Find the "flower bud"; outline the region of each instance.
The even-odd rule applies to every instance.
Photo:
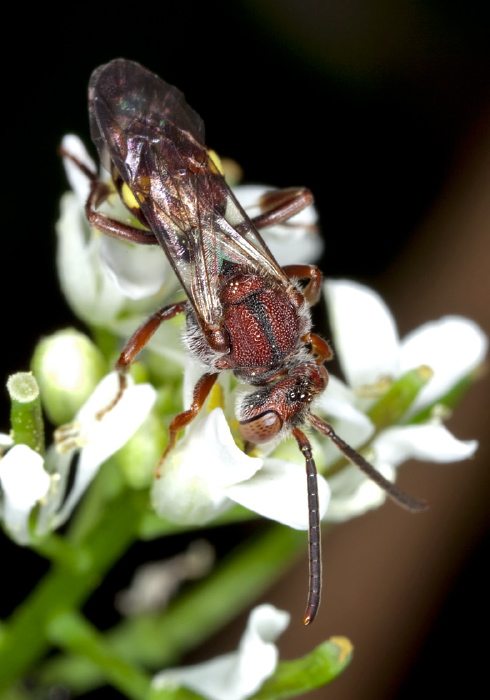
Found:
[[[105,362],[100,352],[87,336],[73,329],[67,329],[56,333],[40,341],[33,355],[32,368],[40,387],[43,406],[50,421],[57,426],[70,421],[92,393],[95,387],[106,372]]]

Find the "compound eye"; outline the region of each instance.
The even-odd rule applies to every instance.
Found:
[[[240,422],[239,427],[242,437],[246,440],[253,443],[260,443],[267,442],[278,434],[282,427],[282,421],[279,416],[275,411],[268,411],[256,417],[247,421]]]

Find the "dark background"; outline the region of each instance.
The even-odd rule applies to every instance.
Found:
[[[13,371],[27,369],[34,344],[41,335],[77,322],[63,302],[57,284],[53,253],[59,196],[66,186],[56,149],[63,134],[72,130],[88,141],[86,86],[92,69],[117,56],[135,59],[180,88],[206,123],[208,144],[242,164],[246,179],[280,186],[305,185],[314,190],[327,246],[322,266],[326,275],[357,278],[379,289],[399,312],[402,332],[437,314],[460,312],[473,316],[489,330],[488,312],[480,314],[463,295],[429,305],[431,270],[444,275],[443,257],[424,257],[424,250],[433,251],[429,220],[444,221],[444,211],[462,190],[451,183],[464,181],[464,168],[476,160],[489,134],[490,57],[488,8],[479,2],[459,3],[417,0],[304,2],[222,2],[211,0],[205,3],[161,3],[150,6],[136,5],[129,14],[116,5],[66,7],[57,15],[44,9],[14,16],[11,29],[15,50],[3,55],[3,126],[2,153],[4,191],[2,272],[0,279],[3,308],[2,382]],[[485,609],[483,592],[484,512],[462,546],[457,565],[437,590],[423,634],[414,635],[409,661],[387,672],[394,680],[384,689],[382,698],[409,698],[430,678],[441,695],[446,684],[454,691],[456,680],[446,666],[460,649],[460,634],[473,635]],[[5,561],[36,568],[33,557],[7,543],[1,545]],[[360,679],[355,698],[375,698],[368,678]],[[346,629],[330,629],[328,601],[324,601],[322,638]],[[301,645],[288,647],[289,658],[314,646],[305,634]],[[7,427],[8,407],[5,391],[1,400],[2,426]],[[4,597],[5,614],[18,599],[18,587],[10,599]],[[488,228],[483,227],[482,257],[488,255]],[[446,286],[457,289],[452,271]],[[477,437],[470,424],[464,438]],[[478,648],[471,673],[478,673]],[[459,241],[463,262],[466,240]],[[363,527],[361,519],[345,527]],[[439,236],[444,236],[444,223],[439,223]],[[343,576],[348,577],[351,565],[348,561]],[[418,492],[425,494],[422,475]]]
[[[58,197],[66,185],[56,150],[62,135],[71,130],[88,140],[86,87],[92,68],[117,56],[135,59],[180,88],[206,123],[208,143],[222,154],[234,157],[243,167],[246,179],[282,186],[307,185],[315,192],[326,241],[324,272],[330,275],[348,275],[374,283],[402,253],[411,234],[416,230],[439,195],[461,149],[465,148],[488,108],[490,60],[487,11],[479,3],[417,2],[413,0],[341,2],[283,2],[229,3],[212,0],[206,3],[161,3],[129,17],[112,9],[104,16],[93,7],[70,6],[66,16],[30,13],[13,23],[12,31],[19,34],[15,52],[4,55],[2,80],[4,127],[2,159],[8,196],[3,212],[4,236],[4,317],[7,329],[16,326],[14,362],[8,370],[27,364],[31,342],[19,343],[21,334],[31,339],[71,319],[62,309],[52,259],[53,227],[58,211]],[[25,317],[21,318],[14,298],[27,288]]]

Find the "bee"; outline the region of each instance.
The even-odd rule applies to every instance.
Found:
[[[250,220],[225,181],[217,157],[205,145],[203,121],[186,102],[182,93],[137,63],[119,58],[95,69],[89,82],[89,110],[91,135],[103,165],[111,175],[123,202],[144,228],[138,228],[111,218],[97,209],[109,193],[108,187],[68,153],[90,178],[91,186],[85,209],[89,223],[103,233],[134,244],[161,245],[188,298],[159,309],[131,336],[116,364],[121,389],[108,410],[116,404],[125,389],[127,369],[163,321],[185,313],[184,341],[188,350],[206,369],[195,386],[191,407],[176,416],[169,425],[169,442],[162,461],[176,443],[178,432],[190,424],[202,408],[220,372],[230,371],[251,389],[239,399],[236,411],[240,432],[247,447],[292,435],[304,457],[307,477],[309,520],[309,590],[303,623],[308,626],[318,613],[321,591],[321,551],[317,472],[310,443],[302,427],[308,424],[333,441],[342,454],[403,507],[415,513],[426,509],[426,504],[407,495],[389,481],[335,433],[330,423],[311,413],[311,403],[327,388],[328,376],[324,363],[333,356],[329,343],[313,332],[310,309],[320,297],[322,276],[317,266],[300,264],[281,267],[274,258],[258,230],[287,220],[314,201],[307,188],[292,188],[269,193],[261,200],[261,214]]]

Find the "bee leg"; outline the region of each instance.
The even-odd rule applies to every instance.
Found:
[[[98,178],[97,173],[91,170],[75,156],[64,148],[60,148],[60,156],[70,159],[91,182],[90,192],[85,205],[85,212],[90,225],[107,235],[117,238],[126,242],[145,245],[159,245],[153,233],[149,230],[140,229],[111,218],[104,214],[95,210],[108,198],[111,191],[107,184],[103,182]]]
[[[184,311],[187,301],[181,301],[165,307],[156,312],[145,321],[133,334],[126,344],[116,364],[115,368],[118,373],[119,381],[119,389],[113,401],[96,416],[100,419],[108,412],[114,408],[121,398],[127,386],[127,373],[130,366],[140,352],[147,344],[161,323],[172,318],[178,314]]]
[[[87,219],[90,225],[105,234],[128,243],[143,245],[158,245],[158,241],[154,235],[150,230],[141,229],[111,218],[101,212],[96,211],[96,207],[108,195],[103,191],[107,186],[97,179],[92,181],[90,194],[85,205],[85,211]]]
[[[68,151],[64,147],[60,146],[58,150],[59,154],[62,158],[68,158],[87,178],[93,182],[98,179],[97,173],[89,168],[87,165],[80,161],[78,157]]]
[[[260,198],[259,203],[264,212],[251,220],[257,229],[283,223],[308,206],[313,203],[313,194],[306,188],[297,187],[267,192]],[[287,265],[283,269],[290,278],[310,280],[302,292],[311,307],[318,302],[321,292],[322,275],[318,267],[311,265]]]
[[[167,455],[175,445],[179,431],[185,428],[197,416],[204,404],[218,376],[218,373],[205,373],[199,380],[194,388],[193,399],[190,409],[182,412],[176,416],[171,422],[169,426],[169,440],[166,448],[159,462],[155,471],[155,478],[159,477],[163,463]]]
[[[300,339],[306,344],[311,345],[313,353],[314,353],[316,362],[321,366],[326,361],[333,359],[334,353],[329,343],[314,333],[308,333]]]
[[[321,272],[317,266],[306,264],[291,264],[283,267],[284,272],[288,275],[288,277],[300,280],[303,279],[308,280],[308,282],[302,291],[303,295],[310,306],[315,305],[319,300],[321,293],[321,285],[323,277]]]
[[[313,195],[309,189],[301,187],[295,187],[267,192],[260,198],[259,203],[263,213],[253,218],[252,221],[255,227],[259,229],[282,223],[301,211],[308,206],[313,203]]]

